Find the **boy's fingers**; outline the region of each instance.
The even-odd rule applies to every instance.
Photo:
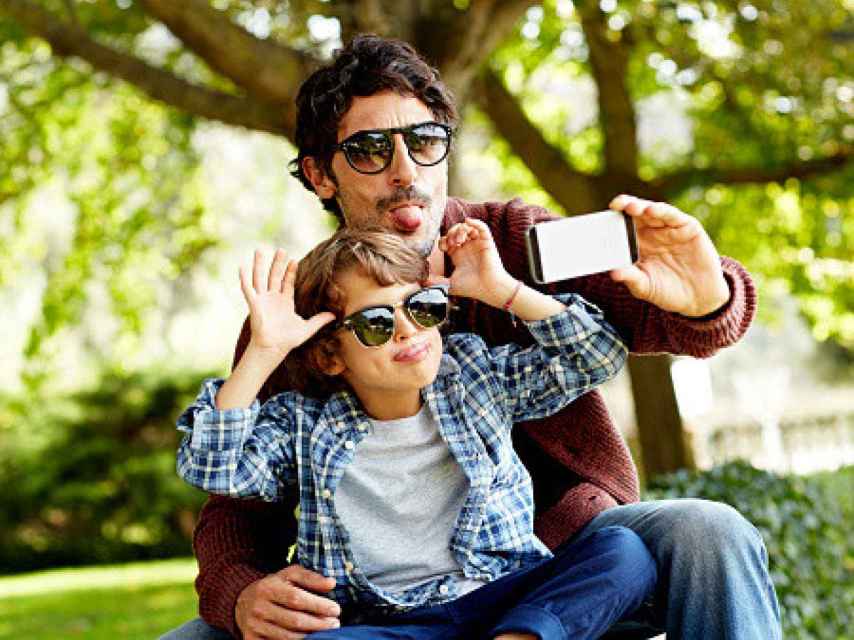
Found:
[[[325,326],[336,319],[335,315],[329,312],[320,312],[307,321],[308,327],[312,335],[318,332]]]
[[[239,268],[239,275],[241,287],[244,297],[249,304],[254,296],[254,291],[248,275],[248,268],[241,265]]]
[[[281,248],[276,250],[270,269],[267,290],[272,291],[282,291],[283,281],[288,264],[286,252]]]
[[[296,260],[291,259],[287,263],[284,275],[281,284],[280,292],[293,295],[298,264]]]
[[[267,268],[268,258],[262,250],[259,249],[254,252],[253,265],[253,286],[257,292],[262,292],[267,290],[269,269]]]
[[[421,283],[426,287],[438,285],[446,285],[450,286],[450,279],[446,277],[431,274]]]

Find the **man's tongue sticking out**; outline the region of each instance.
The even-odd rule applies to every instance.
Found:
[[[405,232],[414,232],[421,225],[423,213],[422,208],[416,205],[405,205],[390,209],[390,214],[392,223],[398,231]]]

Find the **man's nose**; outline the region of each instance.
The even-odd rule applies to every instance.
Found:
[[[401,341],[409,339],[419,331],[419,326],[415,324],[403,307],[400,307],[395,310],[394,337],[396,341]]]
[[[398,186],[407,186],[413,183],[417,176],[417,166],[410,156],[405,142],[401,134],[393,135],[394,149],[392,160],[388,170],[388,178],[391,184]]]

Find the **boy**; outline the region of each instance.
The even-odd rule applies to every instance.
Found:
[[[626,357],[625,347],[595,309],[573,294],[562,297],[569,305],[521,285],[505,272],[486,225],[471,219],[452,227],[440,243],[454,262],[450,291],[509,311],[527,323],[539,344],[525,350],[513,344],[488,350],[480,338],[467,333],[447,337],[444,355],[439,328],[448,317],[447,285],[420,286],[428,279],[426,261],[394,234],[343,230],[316,248],[297,266],[278,251],[270,267],[257,252],[252,278],[241,268],[241,285],[250,310],[252,341],[227,382],[207,381],[197,401],[179,418],[179,428],[187,433],[178,451],[178,472],[190,483],[217,494],[280,499],[287,484],[297,484],[301,495],[297,562],[336,581],[330,597],[344,608],[343,619],[354,626],[312,634],[311,638],[594,638],[641,603],[655,586],[655,564],[638,537],[625,528],[609,527],[553,557],[533,533],[533,505],[530,478],[512,448],[509,431],[513,422],[549,415],[618,372]],[[279,393],[259,408],[255,398],[266,377],[288,356],[298,392]]]

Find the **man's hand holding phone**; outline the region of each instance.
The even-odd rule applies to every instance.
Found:
[[[633,296],[663,309],[689,317],[700,317],[715,312],[728,302],[730,293],[716,248],[698,220],[667,203],[651,201],[621,194],[610,203],[610,211],[582,215],[534,225],[528,232],[529,260],[533,278],[540,283],[551,282],[609,270],[612,279],[625,285]]]
[[[640,259],[633,265],[613,270],[610,276],[616,281],[625,284],[633,296],[651,303],[662,309],[690,317],[701,317],[717,311],[730,300],[730,291],[721,266],[719,254],[704,228],[697,219],[664,202],[654,202],[627,195],[619,195],[609,204],[610,208],[630,215],[635,222]]]

